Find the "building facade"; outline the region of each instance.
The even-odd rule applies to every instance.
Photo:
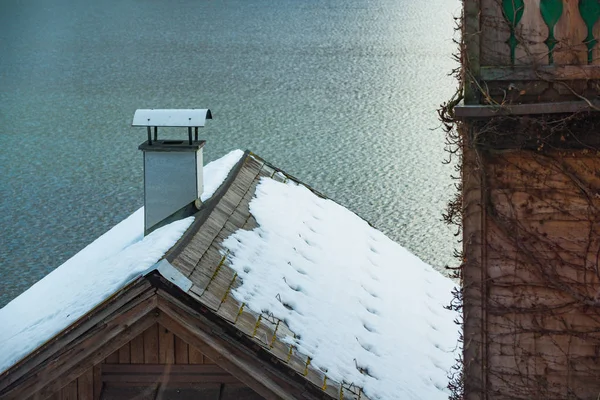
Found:
[[[453,111],[457,120],[459,144],[463,157],[462,169],[464,342],[465,399],[597,399],[600,389],[600,157],[598,104],[600,69],[599,27],[600,3],[596,1],[464,0],[461,59],[464,100]]]

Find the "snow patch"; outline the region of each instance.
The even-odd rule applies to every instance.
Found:
[[[147,272],[181,236],[193,221],[193,217],[174,222],[143,237],[143,209],[140,209],[98,239],[45,277],[0,310],[0,324],[3,328],[0,332],[0,372],[5,370],[51,338],[130,282]]]
[[[238,149],[239,150],[234,150],[219,159],[207,164],[204,168],[203,178],[204,176],[204,190],[201,196],[201,201],[205,201],[211,197],[214,193],[222,184],[233,167],[240,160],[244,153],[243,151]]]
[[[296,346],[301,353],[311,357],[311,364],[325,371],[330,378],[360,385],[371,399],[447,399],[447,374],[453,364],[457,349],[458,328],[454,323],[455,313],[443,308],[451,302],[454,283],[348,210],[332,201],[319,197],[303,186],[292,182],[282,183],[263,177],[256,189],[256,197],[250,202],[250,209],[259,226],[251,231],[239,230],[224,241],[223,245],[229,252],[230,265],[242,279],[243,284],[232,293],[237,300],[245,302],[254,312],[267,312],[286,322],[297,337],[284,339]]]

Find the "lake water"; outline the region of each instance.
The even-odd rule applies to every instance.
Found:
[[[441,212],[454,191],[451,166],[444,165],[444,135],[436,118],[436,107],[451,96],[456,84],[447,74],[454,68],[453,17],[461,10],[459,0],[104,0],[1,0],[0,13],[0,307],[142,205],[142,156],[137,147],[145,138],[145,131],[129,127],[136,108],[211,108],[214,118],[202,132],[207,142],[204,161],[210,161],[236,148],[249,149],[364,217],[402,245],[440,270],[450,262],[456,241],[452,230],[441,222]]]

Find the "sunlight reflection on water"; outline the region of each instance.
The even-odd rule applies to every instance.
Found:
[[[204,130],[206,163],[236,148],[249,149],[358,213],[415,254],[440,269],[451,260],[455,239],[440,219],[444,205],[453,193],[452,168],[442,164],[444,140],[434,109],[451,95],[456,83],[447,75],[453,67],[452,17],[460,8],[458,0],[411,1],[407,0],[267,1],[160,1],[106,0],[88,3],[71,0],[3,1],[0,23],[0,165],[3,175],[0,185],[0,231],[3,235],[0,250],[0,302],[1,306],[142,205],[142,161],[137,147],[146,133],[129,127],[135,108],[211,108],[214,118]]]

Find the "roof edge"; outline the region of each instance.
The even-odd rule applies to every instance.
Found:
[[[175,283],[166,278],[157,268],[145,277],[158,292],[159,296],[161,290],[181,303],[177,306],[188,313],[195,313],[197,318],[203,318],[203,324],[210,326],[212,334],[237,348],[246,352],[246,356],[250,355],[266,367],[264,371],[280,380],[287,381],[287,388],[298,394],[302,392],[302,398],[309,400],[329,400],[334,398],[328,393],[318,388],[315,384],[307,380],[283,362],[278,361],[268,352],[254,342],[236,327],[232,325],[216,313],[191,296]],[[241,356],[244,352],[237,354]]]
[[[254,153],[250,152],[249,155],[258,160],[277,172],[279,172],[286,176],[286,178],[290,179],[296,183],[304,186],[316,195],[324,199],[328,199],[333,201],[337,203],[337,202],[301,180],[290,174]]]
[[[0,373],[0,394],[8,387],[20,379],[27,373],[27,369],[40,364],[51,358],[55,353],[61,349],[60,342],[64,346],[73,341],[79,336],[81,330],[84,332],[92,328],[95,319],[103,319],[118,309],[121,302],[128,302],[133,298],[149,290],[154,290],[146,278],[142,275],[129,282],[106,299],[95,306],[79,318],[60,331],[26,355],[7,369]],[[9,375],[17,374],[9,380]]]

